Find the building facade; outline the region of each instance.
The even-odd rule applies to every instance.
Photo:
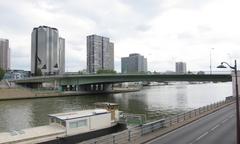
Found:
[[[145,72],[143,73],[147,72],[147,59],[143,56],[139,54],[135,53],[134,54],[130,54],[129,57],[125,57],[121,58],[121,72],[124,73],[138,73]]]
[[[87,72],[90,73],[95,73],[99,70],[114,70],[114,44],[111,42],[110,42],[109,38],[96,35],[91,35],[87,36]]]
[[[177,74],[186,74],[187,72],[187,67],[185,62],[176,62],[175,69]]]
[[[32,37],[31,46],[31,72],[33,75],[37,75],[40,71],[43,75],[47,75],[58,74],[62,73],[65,68],[65,41],[63,38],[59,38],[59,34],[57,29],[46,26],[40,26],[38,27],[33,29],[31,39]],[[64,62],[64,65],[60,65]]]
[[[9,41],[8,39],[4,39],[0,38],[0,69],[1,67],[4,71],[5,69],[5,71],[10,69],[10,54]]]
[[[31,75],[30,71],[18,70],[7,70],[5,74],[3,79],[8,79],[8,80],[12,79],[17,80],[15,79],[20,79],[30,77],[30,73]]]
[[[59,39],[59,63],[60,65],[59,70],[60,75],[61,74],[65,73],[65,39],[61,37]]]

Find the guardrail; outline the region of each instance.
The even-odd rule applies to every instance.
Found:
[[[157,136],[159,136],[164,134],[172,130],[182,126],[184,125],[191,120],[196,120],[196,119],[206,115],[209,113],[214,111],[225,105],[232,103],[235,99],[231,97],[223,101],[218,102],[189,111],[184,113],[169,117],[165,119],[160,119],[160,120],[149,123],[131,128],[127,130],[121,132],[108,135],[94,139],[82,142],[81,144],[115,144],[138,143],[144,143],[143,139],[148,136],[146,135],[152,134],[156,132],[160,132],[160,135]],[[152,138],[146,138],[145,142],[146,141],[150,140]]]

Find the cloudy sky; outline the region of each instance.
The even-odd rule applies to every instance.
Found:
[[[10,40],[11,54],[11,67],[14,69],[21,69],[30,70],[31,36],[31,32],[33,28],[41,25],[45,25],[58,28],[60,35],[66,39],[66,71],[78,71],[86,68],[86,36],[92,34],[96,34],[109,37],[115,43],[115,69],[120,72],[121,66],[121,57],[127,56],[131,53],[139,53],[148,58],[148,67],[150,71],[159,71],[174,70],[174,65],[175,61],[182,61],[187,62],[187,69],[193,71],[204,70],[209,71],[210,50],[212,54],[213,67],[222,61],[232,61],[240,58],[240,22],[239,18],[240,8],[240,0],[37,0],[0,0],[0,38],[6,38]]]

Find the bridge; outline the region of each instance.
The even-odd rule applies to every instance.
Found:
[[[183,74],[179,75],[173,74],[169,75],[163,74],[162,75],[158,74],[102,74],[100,75],[63,75],[49,76],[33,77],[17,80],[12,80],[11,82],[28,87],[35,88],[42,87],[43,82],[44,83],[52,83],[53,86],[54,84],[55,89],[58,88],[59,90],[66,91],[108,91],[112,89],[112,84],[116,83],[131,82],[138,82],[142,81],[147,82],[159,82],[182,81],[188,81],[192,82],[195,81],[199,82],[200,81],[225,82],[233,80],[231,75],[223,74],[210,75],[208,74],[201,75],[195,74]]]
[[[34,77],[17,80],[13,80],[10,82],[14,82],[18,84],[42,83],[47,82],[53,82],[57,81],[60,85],[80,85],[91,84],[108,83],[112,83],[133,82],[137,82],[142,81],[151,82],[155,82],[176,81],[206,81],[219,82],[223,82],[232,81],[232,76],[228,74],[220,74],[212,75],[206,74],[202,75],[192,74],[170,75],[166,75],[166,74],[162,75],[158,74],[110,74],[102,74],[100,75],[66,75],[48,76]]]

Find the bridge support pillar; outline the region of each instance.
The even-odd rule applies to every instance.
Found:
[[[103,91],[112,91],[113,89],[113,84],[103,84]]]
[[[98,92],[102,92],[106,91],[104,92],[112,91],[113,89],[113,84],[87,84],[85,85],[61,85],[59,89],[61,89],[63,91],[81,91],[96,92],[100,91]]]

